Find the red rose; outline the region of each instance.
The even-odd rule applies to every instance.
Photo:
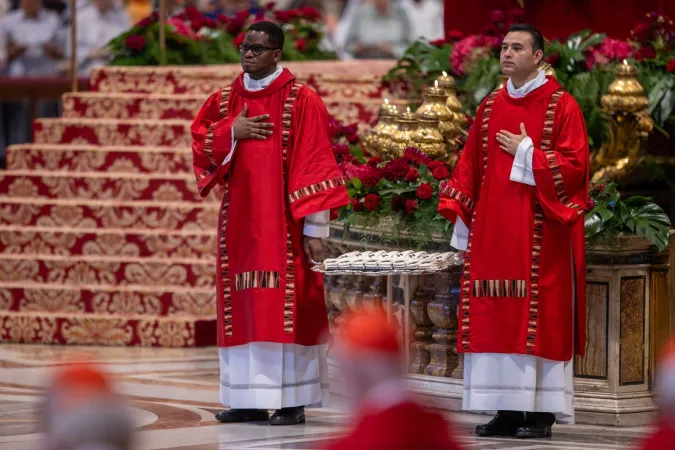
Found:
[[[405,177],[408,172],[409,168],[409,162],[402,158],[398,158],[387,163],[384,168],[384,175],[388,180],[396,182]]]
[[[315,8],[308,6],[304,6],[299,9],[299,11],[300,15],[305,19],[311,22],[318,21],[316,20],[320,19],[321,15],[320,11]]]
[[[414,168],[410,168],[406,174],[405,176],[405,180],[409,182],[413,182],[417,181],[420,175],[418,170]]]
[[[369,211],[373,211],[377,209],[379,205],[380,198],[378,195],[374,194],[367,194],[364,199],[365,208]]]
[[[202,25],[208,28],[217,28],[218,24],[216,21],[210,18],[206,17],[204,17],[201,22]]]
[[[243,42],[245,38],[246,34],[245,32],[239,32],[241,33],[237,34],[233,41],[234,45],[237,47],[239,47]]]
[[[295,48],[301,52],[305,52],[307,45],[307,41],[304,39],[297,39],[294,44]]]
[[[446,38],[448,42],[451,42],[458,41],[464,38],[464,34],[461,31],[457,30],[448,30],[450,31],[446,31]]]
[[[354,123],[349,125],[341,127],[341,133],[346,136],[353,134],[356,134],[358,130],[358,123]]]
[[[235,35],[242,31],[243,27],[244,27],[246,22],[244,21],[247,19],[241,19],[237,17],[235,18],[230,20],[227,26],[227,32],[231,34]]]
[[[197,20],[199,21],[204,17],[195,7],[189,6],[184,9],[184,13],[189,20],[194,21],[192,20]]]
[[[429,44],[440,48],[441,47],[447,43],[448,42],[444,39],[439,39],[431,41],[430,40]]]
[[[427,165],[428,169],[432,171],[437,168],[444,166],[444,163],[440,161],[430,161]]]
[[[599,184],[601,185],[597,185],[596,188],[597,192],[603,192],[605,188],[605,185],[603,184]]]
[[[216,21],[224,25],[226,25],[230,22],[229,21],[228,17],[222,14],[218,14],[220,15],[216,16]]]
[[[426,183],[422,183],[418,188],[417,193],[417,197],[422,200],[427,200],[432,198],[433,194],[433,189],[430,184]]]
[[[675,58],[673,58],[667,63],[666,68],[667,72],[671,73],[675,73]]]
[[[194,32],[198,32],[203,27],[203,23],[199,20],[191,20],[190,23],[190,25],[192,29]]]
[[[640,22],[632,29],[631,33],[637,40],[641,42],[645,41],[649,39],[652,32],[652,27],[651,23],[647,22]]]
[[[152,17],[154,16],[150,15],[140,20],[136,25],[136,27],[144,28],[145,27],[152,25],[156,20]]]
[[[348,142],[353,145],[358,143],[359,141],[359,137],[357,133],[353,133],[346,136]]]
[[[276,6],[276,2],[268,2],[266,5],[266,9],[270,10],[270,11],[274,10],[275,6]]]
[[[361,163],[358,157],[354,156],[351,160],[350,162],[353,164],[357,165],[361,165]]]
[[[278,11],[274,11],[275,17],[277,21],[283,24],[287,23],[291,20],[290,16],[287,11],[279,10]]]
[[[352,199],[351,202],[352,209],[356,212],[358,212],[362,211],[362,205],[359,199]]]
[[[638,61],[643,61],[647,59],[653,59],[656,57],[656,53],[654,49],[650,47],[646,46],[644,46],[639,49],[637,53],[636,58]]]
[[[248,19],[250,15],[250,11],[247,9],[246,9],[239,11],[236,15],[236,19],[240,19],[238,20],[244,21]]]
[[[449,170],[446,166],[442,166],[437,168],[432,171],[432,175],[438,180],[443,180],[449,178],[451,174]]]
[[[405,209],[408,214],[411,214],[415,212],[418,208],[419,204],[417,200],[409,200],[411,199],[405,201]]]
[[[289,10],[287,10],[287,13],[289,17],[291,20],[294,19],[301,17],[301,13],[297,10],[293,9]]]
[[[125,40],[125,46],[130,50],[138,52],[144,49],[146,45],[146,41],[144,37],[139,35],[128,35]]]
[[[404,199],[402,196],[398,195],[393,195],[391,201],[391,207],[393,211],[399,211],[403,209],[404,207]]]
[[[593,209],[595,205],[594,199],[590,198],[587,200],[586,206],[584,212],[587,213]]]
[[[382,158],[378,156],[376,156],[371,158],[370,158],[367,164],[372,167],[376,167],[378,164],[382,162]]]

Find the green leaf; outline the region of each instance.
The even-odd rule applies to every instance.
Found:
[[[671,223],[669,218],[658,205],[651,203],[637,208],[627,208],[629,212],[624,220],[625,226],[639,236],[645,238],[660,249],[661,251],[668,247]]]
[[[362,187],[362,183],[361,182],[358,178],[354,177],[351,181],[354,187],[357,191],[361,191]]]
[[[585,216],[585,235],[587,239],[599,233],[603,230],[603,222],[599,214],[590,214]]]

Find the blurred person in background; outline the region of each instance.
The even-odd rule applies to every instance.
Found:
[[[401,56],[411,40],[411,25],[406,13],[401,6],[389,0],[370,0],[359,5],[354,12],[354,17],[347,33],[345,50],[354,58],[361,59],[395,59]]]
[[[222,15],[230,18],[236,16],[237,12],[251,9],[252,5],[251,0],[216,0],[212,1],[212,5],[215,9],[206,16],[213,18]]]
[[[41,0],[21,0],[20,9],[10,12],[0,20],[0,31],[7,43],[7,61],[3,76],[18,78],[25,78],[58,75],[60,61],[63,56],[62,46],[59,39],[62,23],[57,13],[44,8]],[[29,105],[27,101],[2,103],[2,123],[0,123],[0,131],[3,135],[6,144],[18,144],[30,141],[31,129]],[[37,116],[42,117],[57,116],[59,112],[58,101],[43,100],[37,103]]]
[[[638,448],[642,450],[665,450],[675,448],[675,336],[673,336],[660,361],[657,367],[655,385],[656,383],[656,402],[659,408],[659,414],[656,425],[656,429],[639,443]]]
[[[384,314],[369,314],[361,312],[348,317],[341,325],[335,342],[334,355],[337,361],[345,393],[354,413],[352,417],[354,424],[345,436],[328,445],[326,450],[411,450],[415,449],[436,450],[456,450],[460,448],[450,432],[450,425],[441,414],[428,410],[414,400],[409,393],[404,380],[404,364],[400,345],[395,327],[388,322]]]
[[[47,450],[128,450],[132,449],[133,424],[129,411],[122,403],[120,398],[113,392],[112,382],[104,372],[95,366],[86,364],[76,364],[66,366],[58,371],[49,386],[42,411],[44,432],[43,448]]]
[[[444,9],[442,0],[402,0],[402,5],[411,23],[412,32],[411,36],[413,40],[422,38],[428,41],[443,39],[445,35],[444,24]]]
[[[109,52],[107,46],[111,39],[126,31],[132,26],[128,13],[121,5],[113,0],[92,0],[90,5],[77,12],[77,48],[78,76],[88,76],[92,68],[106,65],[109,60]],[[72,43],[68,32],[66,55],[69,59],[72,51]]]

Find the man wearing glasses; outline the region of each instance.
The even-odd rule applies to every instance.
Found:
[[[263,21],[251,25],[240,48],[243,73],[230,85],[212,95],[201,108],[191,128],[193,137],[193,164],[201,195],[206,196],[217,183],[225,187],[218,227],[219,247],[217,262],[218,341],[220,360],[220,398],[223,405],[232,409],[219,412],[215,417],[222,422],[268,421],[273,425],[292,425],[305,422],[304,406],[325,403],[328,388],[325,339],[327,335],[327,320],[321,275],[311,271],[311,265],[323,259],[321,238],[328,237],[329,212],[349,203],[348,195],[334,157],[328,134],[328,113],[319,96],[298,82],[291,72],[278,66],[284,42],[283,30],[275,24]],[[268,409],[277,410],[270,419]]]

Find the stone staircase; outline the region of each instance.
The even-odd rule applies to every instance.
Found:
[[[207,96],[221,87],[238,73],[237,65],[202,68],[102,68],[92,72],[90,92],[65,94],[63,101],[63,118],[37,120],[34,125],[35,143],[8,147],[7,169],[0,177],[0,341],[54,344],[125,345],[176,347],[216,345],[215,253],[219,199],[216,193],[200,199],[192,171],[189,126],[194,115]],[[392,64],[380,61],[370,64],[364,75],[362,64],[329,62],[288,65],[298,78],[322,94],[331,113],[346,120],[372,121],[384,94],[378,80]]]

